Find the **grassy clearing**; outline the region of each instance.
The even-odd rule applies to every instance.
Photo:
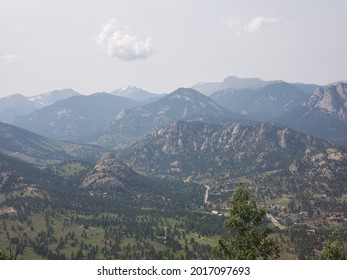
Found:
[[[68,178],[77,176],[80,172],[84,171],[86,167],[81,163],[79,162],[66,162],[64,163],[55,165],[51,165],[49,168],[53,171],[53,173],[59,176],[64,178]]]
[[[97,258],[104,258],[101,252],[101,248],[115,244],[115,240],[109,239],[105,240],[105,230],[100,227],[86,227],[82,225],[71,224],[71,216],[55,215],[53,217],[42,214],[35,214],[30,216],[27,222],[21,222],[14,218],[5,221],[6,230],[3,225],[0,228],[0,248],[8,248],[11,238],[20,237],[25,236],[27,240],[32,240],[36,242],[40,241],[40,236],[50,231],[51,235],[45,239],[47,248],[53,252],[59,252],[69,259],[77,254],[80,249],[86,258],[91,247],[99,248],[99,252]],[[165,218],[157,220],[157,227],[164,228],[165,232],[176,229],[176,234],[173,238],[181,245],[181,249],[173,250],[165,241],[155,236],[145,241],[152,246],[158,252],[171,252],[170,255],[176,258],[181,258],[186,254],[186,250],[193,250],[193,243],[197,243],[201,245],[208,245],[213,246],[217,245],[218,237],[203,237],[193,232],[187,233],[181,227],[183,224],[182,220],[173,218]],[[134,236],[128,234],[126,235],[121,234],[121,240],[119,244],[120,249],[120,253],[125,254],[127,251],[130,255],[138,253],[138,255],[142,252],[137,249],[138,241]],[[31,246],[27,246],[19,259],[29,259],[33,260],[45,258],[39,255]],[[106,213],[98,217],[121,218],[116,214]],[[149,219],[148,215],[136,217],[138,221]],[[58,247],[58,244],[63,241],[63,246]],[[84,216],[82,217],[87,219],[93,217]],[[72,233],[75,238],[70,238]],[[94,220],[97,217],[93,216]]]

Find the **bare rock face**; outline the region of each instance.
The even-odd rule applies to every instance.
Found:
[[[274,121],[282,125],[329,141],[344,147],[347,147],[347,83],[339,82],[338,84],[325,87],[317,87],[308,99],[298,107],[284,114],[275,120]]]
[[[309,99],[309,100],[304,103],[303,106],[309,108],[318,108],[335,115],[341,120],[347,121],[347,84],[340,83],[335,86],[330,86],[324,89],[320,87],[316,89],[313,95]]]
[[[189,176],[197,181],[210,180],[221,183],[233,178],[246,177],[260,184],[274,185],[286,188],[294,184],[303,186],[310,182],[309,187],[324,193],[323,184],[327,184],[332,188],[340,188],[341,184],[347,177],[347,153],[328,142],[309,135],[298,133],[297,131],[267,123],[255,124],[247,124],[233,123],[226,127],[198,122],[190,122],[178,121],[165,128],[158,129],[153,131],[126,151],[121,156],[129,165],[145,174],[169,176],[185,178]]]
[[[97,189],[106,189],[121,190],[125,191],[135,185],[142,181],[142,176],[137,173],[130,168],[125,164],[116,158],[113,154],[109,153],[105,153],[101,158],[96,164],[90,173],[86,176],[81,185],[82,188]]]

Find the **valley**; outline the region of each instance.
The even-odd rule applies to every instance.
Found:
[[[25,100],[36,103],[36,109],[24,110],[9,119],[2,118],[0,125],[0,248],[21,248],[17,259],[216,259],[215,249],[220,239],[228,237],[224,224],[229,214],[229,201],[236,188],[247,188],[267,214],[264,226],[273,229],[272,235],[280,242],[280,259],[319,259],[324,240],[337,228],[345,247],[347,243],[347,161],[346,139],[347,86],[343,82],[325,86],[286,83],[282,81],[267,81],[229,77],[221,83],[201,83],[191,88],[181,88],[164,95],[158,95],[133,87],[125,87],[110,93],[100,93],[84,96],[72,91],[57,91]],[[9,107],[7,99],[0,99],[0,109]]]

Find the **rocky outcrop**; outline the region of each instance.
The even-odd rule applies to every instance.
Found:
[[[325,111],[331,114],[335,115],[341,120],[347,121],[347,84],[340,83],[336,85],[337,86],[332,85],[327,88],[323,88],[319,87],[315,90],[313,94],[307,101],[303,103],[303,106],[310,109],[317,108]]]
[[[124,160],[135,169],[143,173],[182,178],[190,177],[200,182],[208,180],[223,184],[229,180],[245,177],[262,184],[279,185],[284,188],[292,184],[308,185],[318,189],[324,184],[330,187],[341,187],[343,180],[347,180],[347,156],[346,152],[321,139],[268,123],[256,124],[251,125],[235,123],[226,127],[198,122],[187,122],[179,121],[165,128],[153,131],[144,139],[138,142],[122,154]]]
[[[143,177],[130,168],[125,164],[116,158],[113,154],[109,153],[105,153],[96,164],[89,174],[86,176],[81,184],[81,187],[84,188],[100,190],[106,190],[108,189],[122,191],[127,191],[127,189],[138,185],[142,180],[143,182]]]

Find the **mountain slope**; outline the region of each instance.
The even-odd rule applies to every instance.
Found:
[[[33,163],[52,163],[58,161],[73,159],[88,161],[95,161],[105,150],[99,147],[87,145],[82,145],[52,140],[46,138],[18,127],[2,123],[0,123],[0,152],[10,156],[16,158]]]
[[[86,142],[100,133],[105,126],[114,118],[118,112],[124,108],[129,108],[139,105],[136,101],[121,97],[115,96],[105,93],[98,93],[88,96],[74,96],[45,107],[26,116],[16,118],[13,124],[50,138],[78,142]]]
[[[324,89],[320,87],[318,87],[311,97],[310,97],[308,101],[303,104],[304,107],[312,109],[312,108],[316,108],[326,112],[335,116],[340,120],[347,122],[347,84],[343,83],[338,83],[337,85],[333,85],[328,87]]]
[[[63,90],[57,90],[45,93],[31,97],[26,97],[20,94],[16,94],[8,96],[9,97],[0,98],[0,122],[12,123],[17,116],[21,116],[29,114],[36,110],[72,96],[81,95],[71,89],[65,89]]]
[[[31,101],[27,99],[27,98],[20,94],[16,94],[6,97],[0,98],[0,120],[1,122],[12,123],[16,116],[25,115],[30,113],[39,108],[38,105]]]
[[[94,167],[86,176],[81,184],[81,187],[86,189],[103,191],[107,190],[120,191],[124,192],[129,191],[133,188],[144,182],[144,177],[134,171],[119,160],[111,153],[105,153],[98,161]]]
[[[310,97],[298,107],[288,112],[274,121],[293,128],[334,142],[347,147],[347,84],[343,83],[337,83],[339,84],[327,86],[326,88],[318,87]]]
[[[204,94],[209,95],[210,95],[216,92],[221,91],[236,89],[258,89],[263,87],[273,82],[267,82],[257,78],[241,78],[234,76],[229,76],[222,81],[224,82],[216,83],[204,83],[202,82],[192,86],[192,88]]]
[[[274,83],[265,86],[260,89],[252,89],[230,90],[217,92],[211,95],[211,98],[220,104],[233,111],[241,113],[253,120],[268,121],[285,113],[299,106],[308,98],[308,94],[295,86],[284,82],[280,82]]]
[[[235,123],[226,127],[198,122],[187,122],[179,121],[167,127],[153,131],[121,154],[122,159],[136,170],[144,174],[162,175],[185,179],[189,177],[195,181],[222,185],[245,178],[259,185],[276,186],[276,191],[286,192],[294,186],[307,187],[311,192],[324,193],[327,189],[346,193],[347,167],[347,153],[326,142],[314,137],[296,132],[296,131],[266,123],[249,125]]]
[[[111,94],[131,99],[138,101],[142,103],[147,103],[152,102],[160,98],[162,96],[157,94],[149,92],[139,88],[131,86],[128,86],[112,91]]]
[[[30,97],[26,98],[30,101],[38,105],[40,108],[51,105],[58,101],[66,99],[70,97],[75,96],[82,95],[72,89],[63,89],[61,90],[56,90]]]
[[[108,147],[117,147],[129,145],[148,132],[153,129],[163,127],[177,120],[198,117],[224,119],[240,119],[242,116],[232,112],[219,105],[208,97],[192,89],[180,88],[157,101],[137,108],[124,110],[118,114],[114,121],[108,127],[105,134],[97,140],[97,144]]]
[[[41,174],[39,170],[31,166],[30,164],[16,160],[5,155],[0,152],[0,193],[4,193],[6,194],[10,193],[14,189],[24,184],[31,184],[38,183]]]

